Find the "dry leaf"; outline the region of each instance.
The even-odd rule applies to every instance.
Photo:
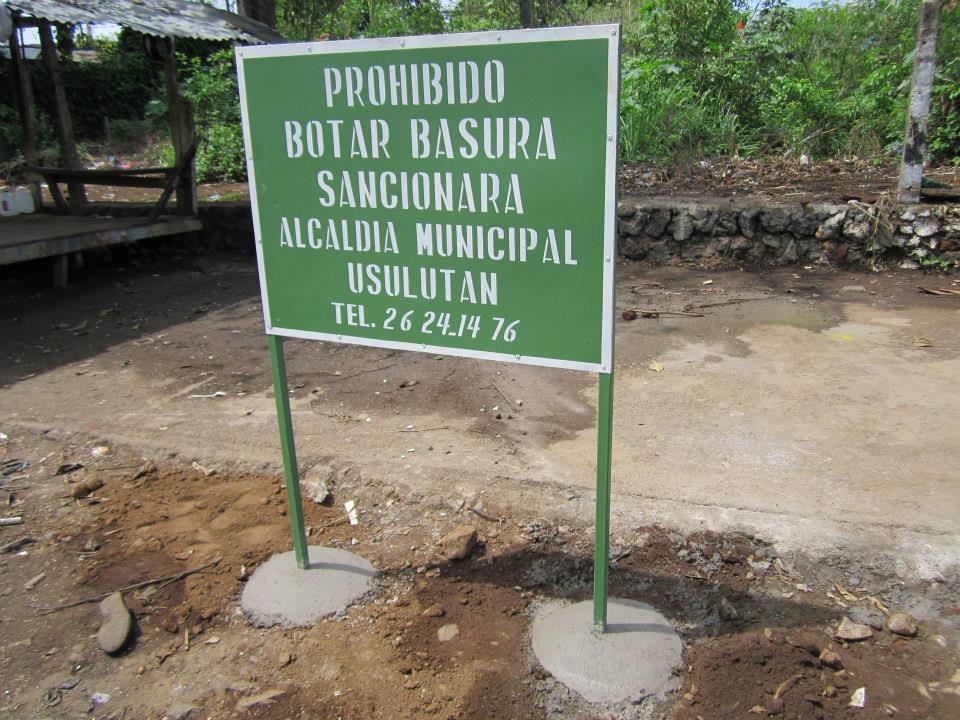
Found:
[[[841,585],[836,581],[831,581],[835,587],[840,594],[847,600],[853,602],[858,602],[859,600],[857,597],[848,591]]]
[[[848,608],[849,606],[839,598],[831,592],[827,590],[826,595],[840,606],[844,608]]]
[[[914,342],[914,347],[920,348],[933,347],[933,342],[928,338],[921,336],[916,338]]]
[[[867,599],[879,609],[883,613],[888,616],[892,613],[890,611],[880,600],[873,596],[867,596]]]
[[[702,282],[703,285],[709,285],[713,284],[714,281],[711,279],[707,279]]]
[[[655,360],[651,361],[648,367],[651,370],[658,373],[662,371],[665,367],[659,362]]]

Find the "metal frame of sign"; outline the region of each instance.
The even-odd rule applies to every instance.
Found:
[[[613,337],[614,273],[616,254],[616,192],[619,71],[619,25],[603,25],[540,29],[332,41],[237,47],[236,53],[244,140],[260,282],[266,332],[272,335],[475,358],[601,373],[611,372],[613,360]],[[601,360],[598,364],[424,344],[291,329],[271,325],[264,267],[254,159],[250,152],[251,142],[243,61],[295,55],[325,55],[338,53],[542,42],[608,38],[607,137],[604,186],[605,203],[603,237],[604,258]]]

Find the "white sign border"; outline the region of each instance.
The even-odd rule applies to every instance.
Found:
[[[267,334],[298,338],[481,359],[611,374],[613,368],[616,244],[618,104],[619,84],[619,25],[593,25],[555,28],[433,35],[244,46],[238,46],[235,50],[246,161],[265,329]],[[608,43],[607,140],[605,162],[604,257],[602,325],[600,364],[433,345],[282,328],[271,325],[262,247],[262,237],[249,124],[244,69],[245,60],[260,58],[370,51],[580,40],[606,39]]]

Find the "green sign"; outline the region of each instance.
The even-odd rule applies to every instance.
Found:
[[[606,26],[245,47],[237,49],[244,128],[266,330],[270,334],[501,360],[610,373],[612,366],[613,290],[614,280],[618,27]]]

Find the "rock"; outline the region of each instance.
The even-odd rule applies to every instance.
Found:
[[[648,238],[633,237],[621,236],[619,242],[619,253],[624,256],[633,259],[643,259],[648,255],[650,242]]]
[[[825,240],[836,238],[842,230],[843,224],[846,218],[846,212],[841,212],[827,218],[818,228],[815,234],[818,239]]]
[[[448,642],[459,636],[459,627],[455,624],[447,624],[440,627],[437,631],[437,637],[440,642]]]
[[[332,501],[332,496],[329,487],[333,477],[334,473],[333,469],[325,465],[316,465],[305,473],[302,483],[302,492],[304,496],[318,504],[327,504]]]
[[[166,720],[187,720],[195,711],[199,711],[201,708],[195,705],[181,702],[173,702],[167,709],[165,714]]]
[[[854,622],[870,626],[875,630],[883,630],[885,623],[885,618],[878,610],[868,607],[858,607],[850,609],[847,616]]]
[[[642,225],[635,220],[621,220],[619,224],[619,231],[621,235],[633,237],[638,236],[642,231]]]
[[[903,260],[898,266],[900,269],[915,270],[919,269],[920,265],[917,261],[908,258]]]
[[[617,210],[617,215],[621,220],[625,220],[631,218],[635,215],[636,211],[636,207],[625,203],[619,203]]]
[[[715,236],[729,236],[736,235],[739,231],[738,218],[739,212],[734,210],[717,209],[715,221],[712,229],[711,234]]]
[[[841,288],[841,292],[851,292],[862,293],[866,292],[866,288],[862,285],[846,285]]]
[[[282,652],[278,658],[278,666],[282,668],[293,663],[296,658],[296,656],[289,652]]]
[[[445,615],[445,611],[441,605],[436,604],[427,608],[422,614],[426,617],[442,617]]]
[[[94,477],[80,483],[79,483],[73,488],[72,495],[73,499],[81,499],[86,497],[102,487],[104,483],[101,479]]]
[[[887,619],[886,624],[887,629],[892,633],[900,636],[909,637],[913,637],[917,635],[918,631],[918,624],[916,620],[912,615],[902,612],[891,614]]]
[[[476,545],[477,539],[477,529],[470,525],[461,525],[442,537],[437,543],[443,550],[446,561],[460,560],[468,557]]]
[[[792,239],[788,242],[786,247],[778,260],[779,264],[791,264],[796,262],[798,258],[797,247],[796,242]]]
[[[99,610],[101,618],[100,627],[97,634],[97,640],[102,650],[107,653],[115,653],[123,647],[129,638],[133,625],[132,616],[125,604],[121,592],[115,592],[99,603]]]
[[[819,655],[819,659],[822,664],[835,670],[843,669],[843,665],[842,660],[839,654],[827,648],[824,648]]]
[[[940,229],[938,222],[932,219],[923,219],[914,223],[914,234],[920,237],[930,237],[937,234]]]
[[[247,710],[256,707],[270,705],[274,703],[276,699],[285,694],[284,690],[278,688],[274,688],[242,699],[237,703],[236,710]]]
[[[739,613],[735,606],[725,597],[721,597],[718,606],[718,612],[721,619],[725,621],[731,621],[739,618]]]
[[[736,564],[742,562],[743,558],[739,548],[736,546],[723,549],[721,553],[721,557],[724,562],[732,564]]]
[[[854,622],[845,616],[841,621],[833,635],[838,639],[848,641],[859,641],[867,639],[873,636],[873,630],[869,626]]]
[[[694,227],[691,217],[685,212],[679,212],[670,226],[670,231],[673,237],[676,242],[682,242],[690,238],[693,233]]]
[[[720,214],[718,210],[696,205],[692,205],[689,210],[689,215],[692,220],[694,230],[699,233],[706,234],[710,234],[714,227]]]
[[[315,503],[323,505],[329,504],[332,499],[331,493],[326,483],[322,481],[316,480],[315,481],[305,482],[302,486],[304,495]]]
[[[837,263],[847,258],[850,248],[847,243],[840,243],[834,244],[827,242],[829,243],[825,243],[824,250],[828,257],[830,262]]]
[[[775,207],[766,207],[760,213],[760,223],[766,230],[772,233],[782,233],[789,228],[791,220],[790,212],[787,208]]]
[[[671,215],[670,210],[666,209],[656,209],[651,212],[644,230],[646,234],[652,237],[660,237],[663,233],[670,221]]]
[[[670,250],[666,242],[662,241],[655,242],[651,242],[648,248],[648,258],[655,262],[664,262],[670,258]]]
[[[738,217],[738,225],[743,236],[752,240],[757,230],[758,224],[758,217],[760,212],[759,208],[749,208],[743,210]]]
[[[766,704],[767,713],[772,716],[784,714],[784,701],[779,697],[775,697],[767,701]]]
[[[632,321],[637,319],[638,315],[636,311],[628,308],[623,311],[621,315],[622,319],[626,321]]]
[[[782,247],[784,242],[784,237],[774,234],[764,233],[760,235],[760,239],[763,245],[773,250],[776,250]]]
[[[95,552],[99,550],[103,544],[97,538],[93,537],[88,539],[84,545],[83,550],[87,552]]]
[[[859,241],[865,240],[870,235],[872,228],[872,223],[868,220],[858,220],[848,219],[845,223],[843,229],[843,236]]]

